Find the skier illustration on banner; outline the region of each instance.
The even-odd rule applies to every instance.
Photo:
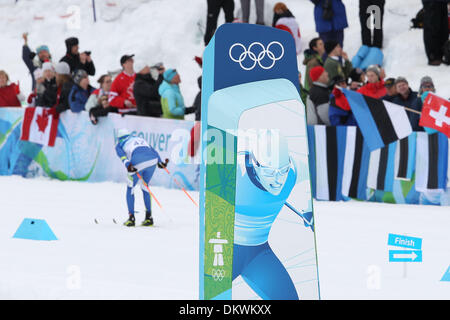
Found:
[[[320,299],[315,245],[311,184],[309,171],[305,108],[300,99],[297,61],[294,41],[289,33],[274,28],[244,24],[225,24],[218,29],[203,54],[202,117],[202,137],[206,137],[202,144],[202,162],[200,178],[200,217],[199,293],[200,299],[246,299],[254,297],[249,289],[263,299],[299,299],[300,294],[305,299]],[[208,240],[214,237],[219,227],[223,236],[234,246],[224,246],[223,256],[225,273],[222,281],[214,281],[215,270],[211,264],[215,254]],[[312,252],[315,261],[305,269],[288,269],[280,262],[297,256],[301,252]],[[265,130],[254,141],[244,146],[240,130]],[[270,147],[272,138],[279,141],[271,153],[258,153],[256,145],[261,144]],[[287,221],[293,233],[280,231]],[[292,211],[295,215],[293,221],[288,221]],[[308,283],[299,283],[306,278]],[[241,278],[246,285],[241,286]]]
[[[285,267],[274,253],[268,242],[269,234],[272,226],[284,205],[297,214],[303,219],[305,226],[313,228],[312,212],[303,215],[286,202],[297,181],[297,170],[294,162],[289,155],[287,140],[278,130],[268,129],[262,129],[254,137],[238,139],[238,166],[236,188],[236,201],[233,260],[233,281],[240,275],[251,288],[263,299],[270,299],[295,300],[299,299],[295,286]]]

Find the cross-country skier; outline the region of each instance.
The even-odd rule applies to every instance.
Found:
[[[271,249],[268,240],[271,228],[282,208],[286,206],[297,214],[304,220],[305,226],[313,228],[312,212],[301,213],[286,202],[297,181],[297,170],[289,155],[287,142],[284,137],[269,130],[263,130],[254,139],[244,140],[247,145],[238,146],[238,169],[236,185],[234,243],[233,256],[233,280],[241,275],[247,283],[262,299],[277,300],[299,300],[295,287],[286,269]]]
[[[143,193],[146,210],[145,220],[142,222],[142,226],[152,226],[154,222],[152,217],[151,206],[151,198],[147,187],[154,173],[156,166],[162,169],[166,167],[169,160],[162,161],[157,151],[153,148],[142,138],[131,136],[127,129],[120,129],[118,132],[118,141],[116,145],[116,152],[128,171],[128,183],[126,197],[129,215],[129,219],[123,225],[130,227],[135,226],[134,203],[134,190],[139,180],[137,173],[142,177],[143,181],[141,187]]]

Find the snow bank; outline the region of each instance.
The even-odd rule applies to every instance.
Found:
[[[195,55],[203,55],[203,32],[206,22],[206,0],[96,0],[97,14],[97,23],[93,22],[91,1],[75,0],[19,0],[16,5],[14,0],[2,0],[0,18],[0,41],[3,47],[0,60],[0,69],[6,69],[13,81],[20,81],[24,93],[31,89],[31,81],[26,67],[21,60],[22,32],[29,32],[29,43],[32,49],[44,43],[48,45],[55,60],[59,60],[65,53],[64,39],[73,35],[80,39],[80,50],[92,50],[92,57],[96,65],[97,73],[92,82],[105,72],[120,69],[119,59],[121,55],[128,53],[136,53],[136,59],[142,59],[151,63],[163,61],[167,67],[175,67],[180,72],[183,82],[181,86],[187,105],[192,104],[198,90],[197,77],[201,74],[201,70],[193,60]],[[397,0],[386,2],[384,20],[384,48],[386,73],[388,77],[404,76],[408,79],[413,89],[417,90],[422,76],[428,75],[433,78],[439,94],[446,98],[450,96],[450,79],[447,66],[433,67],[428,66],[422,38],[422,30],[409,30],[410,20],[421,7],[421,0]],[[284,0],[297,19],[301,28],[303,49],[307,47],[309,40],[316,36],[312,2],[308,0]],[[350,57],[354,55],[361,44],[358,0],[345,0],[350,27],[345,32],[344,47]],[[266,24],[271,24],[272,13],[271,9],[277,0],[266,0],[265,13]],[[304,73],[303,54],[298,57],[300,70]],[[235,14],[240,17],[240,2],[236,1]],[[78,24],[75,16],[78,9],[81,18]],[[224,22],[223,12],[219,18],[219,24]],[[255,21],[253,10],[249,21]],[[60,18],[75,13],[72,17]]]

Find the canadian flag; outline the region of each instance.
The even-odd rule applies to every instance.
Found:
[[[297,55],[301,53],[302,48],[301,43],[301,35],[299,27],[294,17],[285,17],[278,19],[277,24],[276,22],[275,28],[283,30],[289,32],[293,37],[295,41]]]
[[[422,113],[419,124],[420,126],[432,128],[437,130],[443,133],[450,138],[450,101],[442,98],[434,94],[430,93],[425,100],[423,106]]]
[[[54,147],[57,134],[58,122],[58,115],[55,109],[51,108],[34,107],[30,107],[25,110],[24,119],[22,125],[21,140],[24,140],[43,145]]]

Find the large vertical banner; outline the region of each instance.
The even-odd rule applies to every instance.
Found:
[[[319,289],[311,189],[309,172],[308,149],[305,108],[300,99],[295,44],[291,35],[287,32],[268,27],[245,24],[226,24],[219,28],[204,52],[202,104],[202,162],[200,178],[200,299],[319,299]]]

